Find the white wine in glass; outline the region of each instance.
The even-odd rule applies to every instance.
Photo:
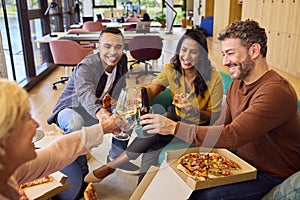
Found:
[[[130,136],[126,133],[124,132],[128,132],[131,129],[133,129],[136,123],[137,102],[137,92],[136,88],[132,87],[128,87],[126,88],[122,88],[121,92],[116,104],[116,113],[120,115],[124,120],[123,122],[119,124],[119,128],[123,131],[117,135],[115,135],[115,138],[121,140],[125,140],[129,139]]]

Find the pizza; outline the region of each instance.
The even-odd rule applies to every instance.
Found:
[[[106,93],[102,100],[102,102],[103,108],[108,109],[110,109],[112,104],[111,102],[112,100],[111,96],[107,93],[107,95]]]
[[[173,100],[172,104],[179,108],[181,108],[191,105],[191,102],[190,104],[188,97],[189,99],[189,95],[187,94],[180,93],[176,93],[173,98]]]
[[[19,200],[29,200],[29,199],[23,189],[19,188],[19,192],[20,198]]]
[[[84,199],[87,200],[98,200],[96,192],[93,184],[91,183],[89,183],[84,192]]]
[[[42,178],[38,179],[37,179],[33,181],[25,183],[19,186],[20,189],[23,189],[29,187],[35,186],[41,184],[48,183],[53,181],[53,178],[49,175]]]
[[[48,183],[53,181],[53,178],[52,177],[48,175],[49,176],[42,177],[44,178],[37,179],[33,181],[25,183],[19,186],[19,190],[20,200],[29,200],[28,196],[27,198],[25,191],[24,193],[24,189],[35,186],[41,184]]]
[[[178,159],[177,164],[177,168],[188,176],[196,180],[203,181],[212,178],[224,177],[233,175],[232,174],[232,170],[235,170],[240,169],[240,166],[236,163],[232,161],[217,153],[191,153],[184,155]]]

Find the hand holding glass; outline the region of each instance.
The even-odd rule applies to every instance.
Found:
[[[128,87],[122,89],[116,105],[116,113],[120,115],[125,120],[118,124],[120,128],[122,131],[121,133],[115,136],[116,139],[125,140],[129,139],[129,135],[124,132],[127,132],[135,126],[136,122],[137,101],[137,90],[133,87]]]

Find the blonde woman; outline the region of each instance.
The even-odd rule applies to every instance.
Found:
[[[120,132],[116,123],[120,118],[114,115],[110,117],[107,121],[94,125],[90,127],[86,127],[81,130],[68,135],[64,135],[46,147],[36,151],[32,140],[36,132],[36,128],[40,125],[30,116],[30,105],[28,95],[26,91],[18,86],[17,83],[9,81],[5,79],[0,79],[0,108],[1,112],[0,119],[0,199],[20,199],[18,191],[18,185],[43,177],[63,168],[72,162],[80,155],[86,154],[92,148],[97,146],[102,143],[104,133]]]

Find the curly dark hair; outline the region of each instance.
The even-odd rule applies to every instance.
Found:
[[[171,63],[175,64],[174,65],[174,70],[178,71],[178,75],[175,79],[175,81],[180,87],[180,78],[182,75],[181,65],[179,57],[179,54],[183,41],[188,38],[193,40],[197,42],[200,46],[200,54],[201,56],[198,65],[194,67],[197,69],[197,74],[193,84],[194,84],[195,90],[195,94],[198,95],[204,96],[204,92],[208,89],[206,82],[206,81],[210,80],[212,69],[211,63],[208,57],[208,53],[207,42],[204,30],[200,30],[188,29],[185,33],[180,39],[177,46],[175,56],[171,58]]]
[[[222,41],[226,39],[227,38],[239,38],[241,41],[241,45],[244,46],[248,48],[254,43],[256,43],[260,44],[261,48],[261,53],[263,57],[266,57],[267,51],[267,36],[264,28],[260,27],[258,22],[255,21],[250,19],[246,19],[245,21],[236,21],[232,23],[219,33],[218,38],[218,40]]]

